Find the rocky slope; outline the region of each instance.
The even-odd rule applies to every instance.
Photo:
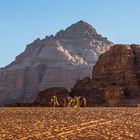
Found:
[[[96,62],[99,56],[107,50],[112,43],[105,38],[98,34],[92,26],[87,23],[83,21],[79,21],[66,29],[59,32],[54,36],[48,36],[44,39],[40,40],[40,39],[35,40],[34,42],[28,45],[23,53],[16,57],[15,61],[10,64],[4,68],[0,70],[0,104],[16,102],[33,102],[38,92],[53,87],[66,87],[69,91],[74,84],[76,80],[87,76],[92,77],[92,67]]]
[[[102,55],[100,57],[93,69],[93,74],[92,79],[88,78],[84,78],[83,80],[79,80],[76,84],[72,90],[71,95],[78,95],[86,97],[88,100],[89,106],[92,106],[96,104],[106,104],[110,106],[125,105],[130,105],[140,103],[140,45],[115,45],[111,47],[111,49]]]

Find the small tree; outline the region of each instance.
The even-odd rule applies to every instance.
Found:
[[[57,96],[52,96],[51,101],[51,105],[52,103],[53,107],[59,106],[60,104],[59,105]]]
[[[86,98],[83,98],[83,106],[86,107],[87,106],[87,102]]]

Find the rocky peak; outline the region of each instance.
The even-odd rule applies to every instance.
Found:
[[[66,31],[77,32],[78,30],[78,33],[83,33],[84,34],[88,33],[97,34],[96,29],[92,27],[93,26],[81,20],[77,22],[78,23],[72,24],[68,29],[67,27]]]
[[[55,37],[57,38],[61,38],[59,39],[64,38],[93,38],[98,36],[99,39],[100,37],[102,36],[98,34],[95,28],[91,27],[93,26],[81,20],[76,23],[71,25],[71,26],[64,30],[61,30],[61,31],[57,33]]]

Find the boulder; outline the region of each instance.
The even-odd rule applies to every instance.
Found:
[[[63,105],[64,98],[69,95],[68,90],[64,88],[54,87],[55,88],[50,88],[46,90],[39,92],[39,94],[37,96],[35,101],[34,102],[35,106],[43,106],[52,107],[53,105],[51,103],[51,98],[54,96],[56,96],[60,107],[64,106]]]

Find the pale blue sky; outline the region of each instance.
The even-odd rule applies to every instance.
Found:
[[[30,43],[37,38],[43,38],[48,35],[54,34],[61,29],[64,29],[70,25],[80,20],[83,20],[89,23],[95,27],[97,31],[115,43],[140,43],[140,0],[0,0],[0,60],[0,67],[4,66],[13,61],[15,57],[25,49],[26,45]]]

